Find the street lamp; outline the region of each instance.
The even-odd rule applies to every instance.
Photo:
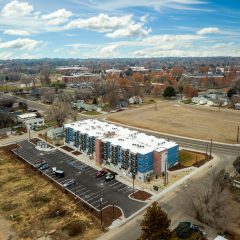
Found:
[[[165,168],[164,181],[164,185],[165,187],[168,183],[168,175],[167,171],[168,167],[168,159],[166,156],[165,161]]]
[[[101,225],[102,228],[102,216],[103,218],[102,213],[102,203],[103,199],[101,194],[100,197],[100,213]]]
[[[16,141],[17,149],[17,157],[19,160],[18,148],[18,143]]]
[[[112,208],[113,206],[112,211],[113,215],[112,216],[112,221],[114,221],[114,212],[115,208],[114,210],[115,204],[113,202]]]
[[[133,186],[133,199],[134,197],[134,186],[135,174],[136,173],[132,172]]]

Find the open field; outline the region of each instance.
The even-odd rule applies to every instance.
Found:
[[[172,134],[194,138],[198,139],[209,140],[213,137],[213,141],[228,143],[236,143],[237,135],[237,128],[240,123],[240,111],[225,109],[218,110],[218,108],[183,104],[169,101],[158,102],[157,107],[155,112],[155,104],[144,106],[138,108],[111,114],[108,116],[108,120],[132,126],[160,132]]]
[[[18,235],[19,239],[35,239],[42,236],[50,235],[52,239],[94,239],[101,235],[100,225],[98,220],[79,206],[79,207],[67,196],[34,171],[18,160],[12,155],[1,148],[0,153],[0,215],[10,222],[12,230]]]

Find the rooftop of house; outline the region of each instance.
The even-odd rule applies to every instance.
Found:
[[[26,113],[24,114],[18,115],[18,118],[22,119],[33,118],[37,116],[36,113]]]
[[[33,119],[29,119],[24,121],[24,123],[29,124],[38,122],[42,122],[45,120],[42,118],[35,118]]]
[[[155,150],[162,151],[178,145],[174,142],[152,136],[133,130],[112,124],[102,121],[91,119],[87,119],[89,120],[80,121],[72,123],[65,124],[64,128],[71,128],[75,131],[79,131],[84,134],[95,137],[103,142],[111,142],[112,145],[116,146],[120,146],[124,149],[128,149],[134,153],[146,154]]]

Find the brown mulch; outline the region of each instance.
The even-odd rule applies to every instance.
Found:
[[[1,147],[2,150],[3,148],[3,150],[8,152],[14,149],[16,149],[20,147],[16,144],[12,144],[5,146]]]
[[[77,151],[75,151],[71,153],[77,156],[83,154]]]
[[[34,144],[35,145],[37,145],[37,142],[40,140],[37,138],[32,138],[34,139],[30,139],[30,142]]]
[[[60,147],[63,149],[69,152],[71,152],[75,150],[67,146],[62,146],[64,147]]]
[[[102,213],[103,221],[106,226],[110,226],[112,224],[113,220],[115,220],[122,216],[122,212],[121,211],[118,207],[114,206],[114,210],[113,211],[113,206],[108,206],[108,207],[102,210]]]
[[[206,163],[213,159],[212,157],[208,157],[208,160],[207,158],[203,160],[199,161],[198,162],[193,164],[192,166],[195,167],[199,168],[200,167],[204,165]],[[178,163],[179,164],[175,165],[167,170],[172,171],[174,171],[182,169],[188,168],[190,167],[184,166],[182,164]]]
[[[130,196],[130,197],[135,199],[138,200],[145,201],[149,199],[152,195],[149,193],[144,191],[138,190],[138,191],[133,194],[133,192]]]

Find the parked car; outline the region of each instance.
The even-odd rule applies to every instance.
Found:
[[[59,169],[58,171],[56,167],[53,167],[52,170],[52,174],[56,176],[56,177],[63,178],[65,175],[64,171],[60,170]]]
[[[99,178],[106,175],[108,172],[106,169],[101,169],[103,170],[97,171],[96,176],[96,178]]]
[[[37,162],[34,164],[34,167],[39,168],[43,165],[47,163],[46,162],[41,160]]]
[[[65,188],[73,185],[76,184],[76,180],[75,179],[71,179],[69,180],[62,185],[65,187]]]
[[[39,167],[40,172],[41,171],[43,171],[49,168],[49,167],[48,163],[46,163],[42,165]]]
[[[105,181],[110,181],[114,179],[115,179],[115,174],[111,173],[108,173],[105,178]]]

